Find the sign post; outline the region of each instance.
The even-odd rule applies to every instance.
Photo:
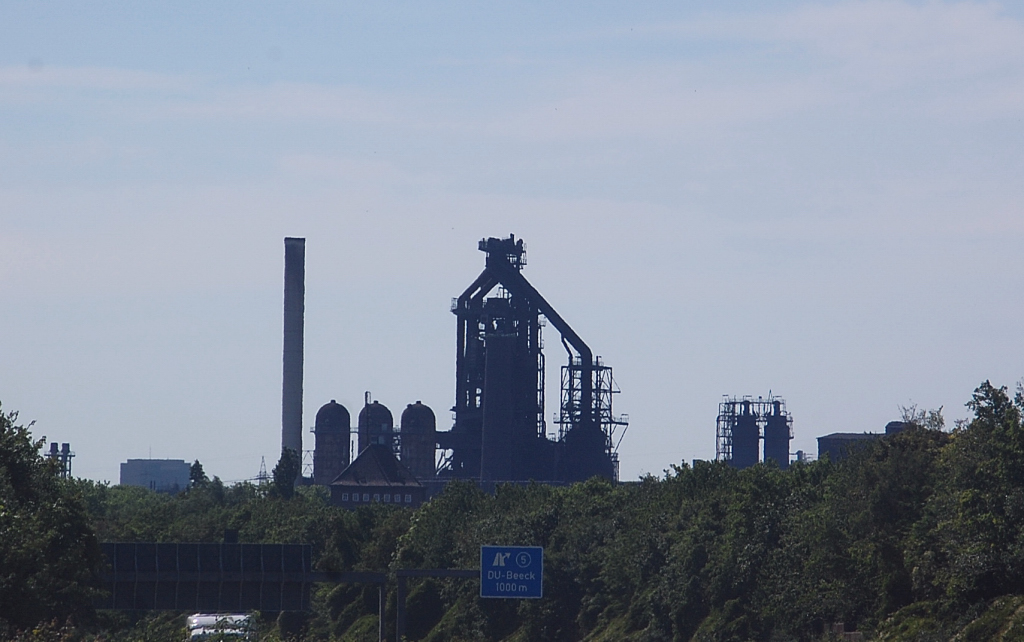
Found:
[[[543,547],[534,547],[482,546],[480,562],[480,598],[521,598],[535,599],[543,597]]]

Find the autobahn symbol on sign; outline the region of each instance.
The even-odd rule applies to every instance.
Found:
[[[481,546],[480,580],[480,596],[486,598],[543,598],[543,547],[536,547]]]

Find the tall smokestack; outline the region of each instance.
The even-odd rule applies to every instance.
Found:
[[[305,238],[285,238],[283,365],[282,428],[282,448],[292,449],[301,456],[302,448],[302,405],[303,359],[304,297],[304,260]]]

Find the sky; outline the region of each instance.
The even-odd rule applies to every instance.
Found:
[[[199,459],[208,473],[232,482],[253,477],[280,453],[283,237],[306,237],[305,427],[331,398],[358,412],[366,390],[399,415],[406,404],[422,399],[447,430],[454,397],[455,323],[449,305],[484,267],[477,241],[513,233],[528,244],[525,275],[616,374],[615,410],[631,419],[618,453],[624,481],[715,455],[715,421],[722,395],[782,396],[793,416],[794,448],[816,453],[816,437],[832,432],[880,431],[907,406],[943,410],[948,425],[969,415],[964,403],[984,379],[1013,389],[1024,374],[1024,7],[996,2],[513,2],[265,3],[177,2],[0,3],[0,402],[42,437],[72,444],[75,476],[118,482],[119,463],[131,458]],[[548,327],[548,417],[553,416],[563,350]]]

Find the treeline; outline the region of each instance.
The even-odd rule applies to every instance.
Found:
[[[181,640],[183,614],[94,613],[88,606],[89,582],[81,570],[95,563],[95,541],[219,541],[225,529],[237,529],[242,542],[298,542],[312,544],[318,569],[393,571],[403,568],[478,568],[481,544],[537,545],[546,548],[543,600],[484,600],[474,580],[421,580],[410,583],[408,634],[410,640],[604,641],[832,639],[835,623],[881,640],[1024,640],[1024,398],[985,382],[971,396],[972,421],[946,432],[937,413],[916,415],[906,431],[861,445],[846,461],[797,464],[785,472],[764,464],[740,471],[712,461],[674,467],[664,477],[617,485],[596,479],[570,487],[504,486],[493,497],[459,482],[417,510],[380,505],[348,511],[330,507],[321,488],[304,488],[288,499],[272,485],[227,485],[200,476],[192,489],[173,498],[139,489],[57,480],[7,414],[1,453],[0,512],[4,547],[0,563],[0,625],[8,637],[35,639]],[[262,619],[265,639],[376,640],[378,595],[374,587],[326,584],[317,590],[313,613]],[[32,456],[50,496],[19,500],[21,473],[9,462]],[[7,601],[31,584],[37,607],[11,610]],[[387,602],[390,637],[394,640],[395,599],[393,586]],[[33,517],[47,512],[56,496],[65,520]],[[20,540],[9,536],[35,520],[35,530]],[[74,544],[63,557],[58,542]],[[32,573],[48,579],[32,585]]]

